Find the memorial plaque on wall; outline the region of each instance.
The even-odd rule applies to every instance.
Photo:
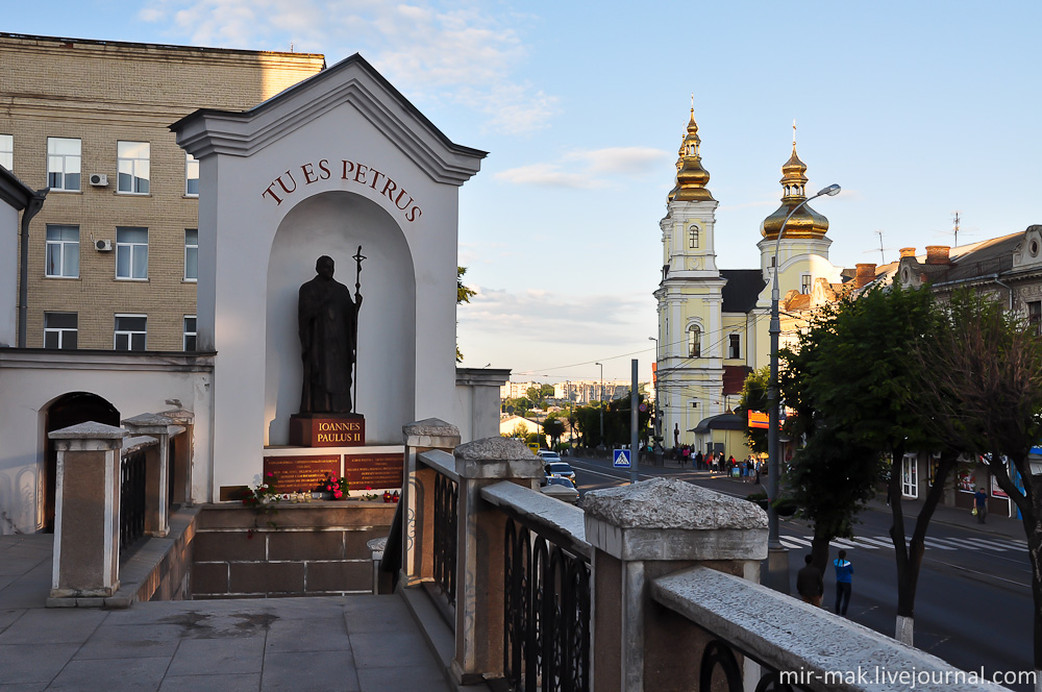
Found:
[[[341,475],[341,459],[339,454],[335,455],[315,456],[264,456],[263,461],[263,470],[266,478],[269,472],[274,473],[276,477],[275,490],[281,492],[314,491],[326,478],[328,474]]]
[[[403,481],[403,470],[404,454],[344,455],[344,476],[348,479],[351,490],[378,489],[392,489],[401,488]]]

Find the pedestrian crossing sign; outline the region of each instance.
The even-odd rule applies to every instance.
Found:
[[[613,450],[613,467],[618,468],[631,468],[631,461],[630,450],[625,448],[618,448]]]

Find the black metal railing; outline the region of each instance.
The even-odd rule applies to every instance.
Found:
[[[505,555],[504,669],[507,680],[514,690],[557,692],[587,691],[590,687],[590,566],[585,556],[572,554],[508,517],[505,532]]]
[[[140,450],[129,453],[123,457],[121,463],[120,512],[120,554],[122,560],[125,556],[127,549],[144,535],[146,500],[146,451]]]
[[[456,584],[457,533],[457,519],[458,483],[441,473],[435,475],[434,492],[433,561],[433,574],[435,582],[441,589],[450,606],[455,606]]]

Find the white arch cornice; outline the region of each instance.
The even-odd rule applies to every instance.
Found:
[[[367,62],[357,53],[247,111],[238,112],[213,109],[200,109],[171,125],[170,129],[177,134],[177,143],[199,160],[214,153],[242,157],[249,156],[306,124],[345,104],[352,106],[434,181],[460,186],[475,174],[487,152],[455,144],[431,123]]]

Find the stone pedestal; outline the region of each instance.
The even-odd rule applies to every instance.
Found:
[[[599,692],[623,692],[629,690],[673,689],[677,680],[695,680],[692,657],[677,653],[698,650],[688,638],[701,636],[650,600],[648,585],[653,579],[700,564],[758,582],[759,561],[767,557],[767,518],[762,509],[747,500],[730,497],[677,480],[658,478],[632,485],[588,492],[583,499],[586,538],[593,550],[592,621],[596,654],[592,685]]]
[[[360,413],[313,413],[311,414],[293,414],[290,419],[289,443],[293,446],[318,447],[340,447],[361,446],[365,445],[365,417]]]
[[[178,426],[172,425],[169,418],[160,414],[143,414],[123,421],[123,424],[132,435],[148,435],[158,440],[158,444],[150,448],[146,453],[146,478],[145,533],[150,536],[165,537],[169,532],[170,496],[170,439],[184,430]]]
[[[48,605],[87,605],[102,606],[104,598],[111,596],[118,590],[120,479],[121,448],[125,430],[95,422],[88,422],[48,433],[57,448],[56,510],[53,556],[52,584]]]
[[[417,461],[418,454],[435,449],[451,452],[460,442],[460,433],[457,427],[439,419],[431,418],[404,425],[403,430],[405,448],[403,493],[401,499],[403,514],[403,536],[399,545],[402,552],[400,581],[404,586],[414,586],[422,582],[433,580],[433,531],[435,484],[436,471]]]
[[[472,684],[489,677],[500,677],[503,673],[505,590],[504,566],[506,514],[480,498],[480,488],[508,480],[536,490],[544,473],[541,459],[533,454],[524,443],[515,438],[494,437],[459,445],[454,452],[459,484],[457,535],[455,654],[452,664],[453,675],[459,684]]]

